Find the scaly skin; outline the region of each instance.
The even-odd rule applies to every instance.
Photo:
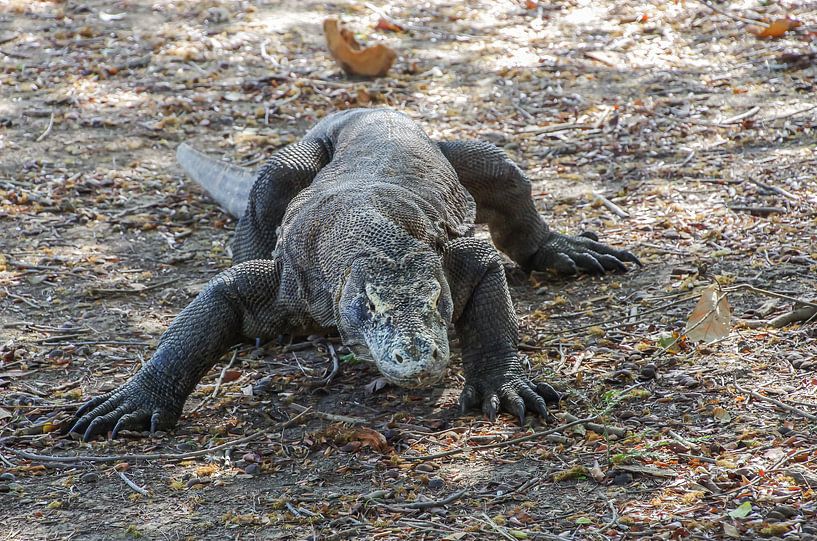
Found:
[[[529,182],[519,168],[494,146],[476,141],[433,143],[412,120],[395,111],[358,109],[329,115],[308,132],[302,141],[276,152],[259,172],[236,231],[233,249],[237,265],[219,275],[170,325],[151,360],[129,381],[109,394],[89,401],[78,413],[72,430],[87,440],[110,431],[113,438],[121,429],[166,429],[176,424],[186,399],[201,378],[230,346],[246,338],[267,337],[319,328],[339,332],[345,344],[368,353],[386,379],[403,386],[431,385],[443,376],[449,359],[447,330],[452,324],[461,340],[466,384],[460,400],[463,411],[477,406],[492,420],[501,409],[523,418],[527,410],[546,415],[546,403],[560,398],[550,386],[529,380],[517,353],[517,323],[504,275],[501,257],[492,244],[470,237],[474,222],[488,224],[495,245],[526,270],[552,269],[560,273],[624,271],[624,262],[639,262],[630,252],[613,249],[588,236],[570,237],[551,232],[535,210]],[[232,185],[222,204],[235,209],[237,187]],[[218,179],[207,188],[219,200],[219,182],[227,178],[222,170]]]

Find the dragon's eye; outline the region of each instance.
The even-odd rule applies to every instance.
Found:
[[[374,313],[376,309],[374,302],[370,299],[369,298],[367,305],[370,312]]]

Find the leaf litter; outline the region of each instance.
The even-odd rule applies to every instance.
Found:
[[[631,538],[757,538],[814,539],[817,444],[811,415],[817,414],[817,338],[811,306],[817,289],[814,61],[815,12],[807,4],[612,2],[349,3],[339,6],[316,2],[10,2],[0,4],[0,225],[0,285],[0,520],[9,539],[145,537],[383,538]],[[508,443],[554,427],[532,417],[524,428],[508,415],[493,426],[476,416],[457,416],[458,368],[437,390],[407,391],[381,386],[372,368],[344,362],[342,374],[323,386],[311,386],[332,364],[310,341],[242,347],[207,375],[191,397],[178,427],[170,434],[82,445],[59,434],[80,402],[121,384],[151,352],[170,320],[215,273],[229,265],[229,238],[234,225],[173,164],[173,148],[184,139],[241,165],[259,165],[272,150],[297,139],[317,118],[331,111],[356,106],[395,106],[405,111],[437,138],[484,138],[502,147],[528,173],[538,205],[554,229],[568,232],[595,231],[608,243],[634,248],[646,266],[627,275],[559,281],[507,271],[533,376],[556,385],[566,395],[556,419],[599,417],[561,432]],[[377,80],[346,78],[327,48],[321,21],[340,18],[362,43],[394,49],[394,64]],[[689,316],[714,278],[729,298],[731,318],[711,296],[698,316],[715,341],[690,338]],[[454,450],[447,458],[409,460]],[[71,459],[77,456],[107,456],[111,461]]]

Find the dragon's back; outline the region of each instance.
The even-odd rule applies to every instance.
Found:
[[[279,232],[277,252],[300,277],[301,287],[310,291],[311,298],[325,297],[318,304],[328,310],[331,295],[354,259],[364,254],[380,253],[393,259],[430,249],[439,252],[441,246],[450,239],[469,234],[474,222],[476,208],[473,198],[457,179],[457,174],[437,146],[416,123],[401,113],[382,109],[356,109],[330,115],[317,124],[305,137],[321,140],[329,147],[332,159],[318,174],[310,186],[299,193],[289,204]],[[329,312],[315,319],[330,319]]]

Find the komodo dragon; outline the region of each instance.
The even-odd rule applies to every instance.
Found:
[[[409,387],[433,384],[443,378],[449,359],[448,329],[452,324],[461,341],[465,383],[459,402],[463,411],[479,406],[492,421],[501,409],[523,418],[527,409],[546,416],[546,403],[559,397],[549,385],[530,381],[517,352],[518,329],[500,255],[491,243],[471,236],[474,223],[487,223],[495,246],[527,271],[551,269],[561,273],[625,271],[624,261],[640,264],[635,256],[583,236],[571,237],[550,231],[533,204],[530,184],[520,169],[492,144],[472,141],[434,142],[407,116],[389,109],[357,109],[331,114],[316,124],[300,141],[276,151],[255,177],[248,171],[207,157],[184,144],[178,148],[178,162],[230,213],[239,217],[233,248],[234,266],[211,280],[201,293],[179,314],[161,338],[153,357],[124,385],[81,406],[71,431],[82,434],[84,441],[112,430],[111,438],[124,429],[166,429],[176,424],[186,399],[201,378],[231,346],[243,339],[336,330],[345,344],[362,357],[373,361],[387,381]]]

